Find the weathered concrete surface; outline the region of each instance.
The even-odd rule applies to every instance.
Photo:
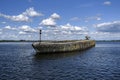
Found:
[[[43,42],[39,43],[41,42],[36,42],[32,44],[33,48],[35,49],[37,53],[50,53],[65,52],[78,51],[87,49],[88,48],[95,46],[95,41],[93,40],[73,40],[69,41],[53,41]]]

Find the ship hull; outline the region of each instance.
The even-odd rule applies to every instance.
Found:
[[[92,47],[95,46],[95,41],[93,40],[78,40],[74,41],[76,40],[73,40],[69,41],[53,41],[39,42],[34,42],[32,45],[36,52],[39,53],[56,53],[69,52],[78,51],[87,49]]]

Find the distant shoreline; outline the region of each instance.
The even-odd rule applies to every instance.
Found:
[[[29,40],[0,40],[0,42],[35,42],[37,41]]]
[[[96,40],[96,42],[120,42],[120,40]]]
[[[40,42],[37,40],[0,40],[0,42]],[[96,40],[96,42],[120,42],[120,40]],[[42,40],[45,41],[53,41],[51,40]]]

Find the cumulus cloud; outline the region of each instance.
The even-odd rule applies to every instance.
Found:
[[[50,18],[42,20],[42,23],[41,21],[40,25],[47,26],[55,27],[56,25],[56,23],[54,19]]]
[[[57,13],[53,13],[50,17],[41,21],[40,25],[45,26],[55,27],[56,25],[56,19],[57,21],[60,17]]]
[[[60,15],[56,14],[58,13],[53,13],[50,17],[53,19],[60,19]]]
[[[12,27],[8,25],[9,26],[5,26],[4,29],[12,30],[16,30],[16,28],[14,27]]]
[[[21,35],[22,34],[23,35],[28,34],[26,32],[20,31],[19,34]]]
[[[59,28],[59,32],[57,31],[56,34],[58,34],[59,36],[58,39],[61,39],[62,38],[62,39],[83,39],[84,36],[82,36],[88,34],[88,29],[86,27],[81,27],[81,26],[74,26],[68,23],[66,25],[61,25],[58,27]],[[60,36],[61,35],[61,36]],[[59,38],[60,37],[60,38]]]
[[[42,13],[40,13],[36,11],[35,11],[33,7],[32,7],[28,9],[26,9],[26,11],[18,15],[13,15],[13,16],[0,13],[0,17],[3,17],[10,20],[14,21],[23,22],[27,22],[31,20],[30,17],[41,16],[42,16]]]
[[[4,18],[14,21],[18,21],[23,22],[21,21],[25,22],[30,21],[29,17],[25,15],[21,14],[19,15],[13,16],[2,14],[0,12],[0,17],[4,17]]]
[[[0,39],[3,40],[36,40],[40,37],[38,37],[39,35],[38,31],[39,33],[39,29],[36,27],[32,28],[31,26],[25,25],[13,27],[9,25],[7,26],[6,26],[2,28],[0,28],[0,37],[1,35]]]
[[[59,25],[56,27],[48,27],[46,28],[44,27],[42,30],[42,37],[43,35],[44,39],[53,40],[66,40],[69,39],[67,40],[76,39],[81,39],[85,36],[82,36],[88,34],[88,29],[85,27],[71,25],[71,24],[68,23],[64,25]],[[46,29],[44,31],[44,28]]]
[[[76,31],[86,31],[86,29],[84,27],[74,26],[68,23],[66,25],[62,25],[59,27],[63,30]]]
[[[11,27],[10,26],[6,26],[5,29],[11,29]]]
[[[12,32],[13,31],[14,32],[18,32],[20,34],[24,34],[37,33],[38,32],[38,28],[36,29],[37,28],[33,28],[27,25],[23,25],[18,27],[12,27],[8,25],[9,26],[5,26],[3,29],[5,33],[5,31]],[[2,29],[1,28],[1,30],[2,30]]]
[[[115,21],[111,22],[102,23],[95,25],[96,29],[101,32],[120,32],[120,21]]]
[[[3,30],[15,31],[20,33],[21,35],[24,31],[24,33],[34,33],[38,32],[38,28],[33,28],[27,25],[17,26],[19,27],[14,27],[7,25],[9,26],[5,26],[2,30],[1,28],[0,31]]]
[[[66,23],[68,24],[58,26],[56,27],[45,27],[47,28],[43,27],[42,30],[42,40],[64,40],[79,39],[85,39],[83,38],[87,35],[91,36],[92,39],[102,40],[111,39],[120,39],[120,33],[119,33],[120,31],[116,33],[112,33],[108,32],[109,30],[107,31],[99,30],[95,32],[93,32],[87,31],[89,30],[85,27],[70,25],[72,24]],[[5,28],[0,28],[0,35],[1,35],[0,39],[12,39],[16,40],[14,39],[23,40],[38,40],[39,38],[39,27],[32,27],[28,25],[24,25],[15,27],[7,26],[3,27]],[[103,23],[96,25],[96,29],[97,28],[101,27],[100,28],[105,25],[110,26],[110,23],[105,24],[107,23],[101,24]],[[116,21],[117,22],[112,22],[112,26],[113,25],[117,23],[117,26],[120,22]],[[108,27],[107,29],[109,29]]]
[[[111,2],[110,1],[106,1],[102,4],[107,5],[111,5]]]
[[[33,7],[32,7],[28,9],[26,9],[26,11],[21,14],[32,17],[40,16],[44,15],[43,14],[36,11],[35,11]]]
[[[119,37],[120,33],[113,33],[103,32],[99,32],[95,31],[97,32],[90,32],[89,35],[90,37],[91,35],[92,39],[99,40],[120,40],[120,35]]]
[[[27,25],[22,25],[24,26],[20,26],[19,29],[25,32],[37,32],[37,30],[33,28],[31,28],[31,27]]]

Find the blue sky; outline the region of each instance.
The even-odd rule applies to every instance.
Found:
[[[120,8],[120,1],[118,0],[0,0],[0,40],[25,40],[35,40],[39,39],[39,29],[42,29],[42,39],[45,40],[63,40],[72,39],[84,39],[84,36],[89,35],[87,36],[91,36],[91,39],[102,40],[116,40],[120,39],[120,13],[119,6]]]

